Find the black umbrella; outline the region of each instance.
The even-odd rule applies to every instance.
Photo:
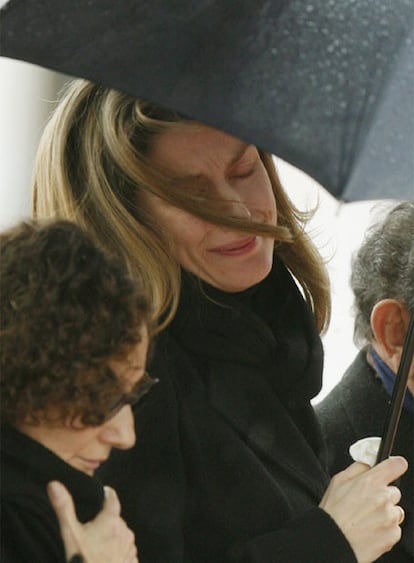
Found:
[[[414,195],[414,115],[412,97],[414,89],[413,22],[414,2],[408,0],[116,0],[10,0],[2,10],[1,54],[34,63],[71,75],[80,76],[175,109],[252,142],[307,172],[338,198],[349,200],[387,197],[408,199]]]
[[[411,0],[117,0],[11,0],[2,9],[1,54],[44,66],[70,75],[79,76],[174,109],[253,143],[304,170],[338,198],[351,200],[387,197],[409,199],[414,198],[414,79],[413,32],[414,4]],[[409,369],[409,360],[404,373],[397,379],[401,393],[394,392],[391,435],[395,432]],[[406,345],[412,356],[414,334],[411,328]]]

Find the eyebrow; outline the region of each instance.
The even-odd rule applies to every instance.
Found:
[[[253,147],[254,145],[242,142],[240,148],[235,155],[230,161],[227,167],[231,169],[244,155],[250,147]],[[181,182],[201,180],[206,180],[206,176],[203,174],[187,174],[189,175],[184,175],[174,176],[174,180]]]

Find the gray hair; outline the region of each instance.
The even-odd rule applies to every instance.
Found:
[[[352,261],[351,287],[354,294],[354,307],[356,315],[354,329],[354,342],[360,346],[372,340],[373,336],[370,324],[371,311],[378,301],[388,298],[398,300],[405,304],[410,313],[414,314],[414,202],[405,201],[400,203],[391,209],[383,221],[377,223],[369,229],[361,246]]]

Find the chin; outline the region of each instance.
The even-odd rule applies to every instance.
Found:
[[[235,276],[234,280],[234,284],[231,284],[231,280],[227,279],[226,282],[227,287],[223,287],[222,290],[234,293],[244,291],[258,284],[266,278],[269,274],[272,268],[272,264],[263,264],[259,267],[254,268],[249,268],[249,273],[250,274],[246,275],[246,271],[242,271],[239,275]]]
[[[263,262],[254,265],[251,268],[252,275],[247,277],[246,284],[245,290],[252,286],[257,284],[264,280],[270,273],[272,269],[273,265],[273,254],[270,260],[263,260]]]

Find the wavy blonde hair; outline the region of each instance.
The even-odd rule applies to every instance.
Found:
[[[33,194],[33,212],[36,217],[56,217],[70,219],[82,225],[110,252],[123,260],[132,275],[138,276],[151,299],[158,329],[164,328],[173,318],[178,303],[180,287],[180,265],[174,258],[163,229],[140,203],[140,190],[147,190],[176,206],[212,223],[273,238],[277,241],[277,251],[298,281],[314,313],[319,330],[326,329],[330,316],[329,280],[320,255],[305,232],[305,226],[308,215],[299,212],[293,205],[280,184],[271,155],[260,151],[260,155],[271,181],[278,211],[278,227],[266,225],[238,218],[223,216],[213,204],[209,205],[197,196],[175,184],[167,171],[154,168],[149,157],[151,145],[159,134],[172,128],[197,127],[201,125],[174,112],[132,97],[118,91],[93,84],[85,80],[75,80],[70,84],[48,123],[41,140],[35,164]]]

